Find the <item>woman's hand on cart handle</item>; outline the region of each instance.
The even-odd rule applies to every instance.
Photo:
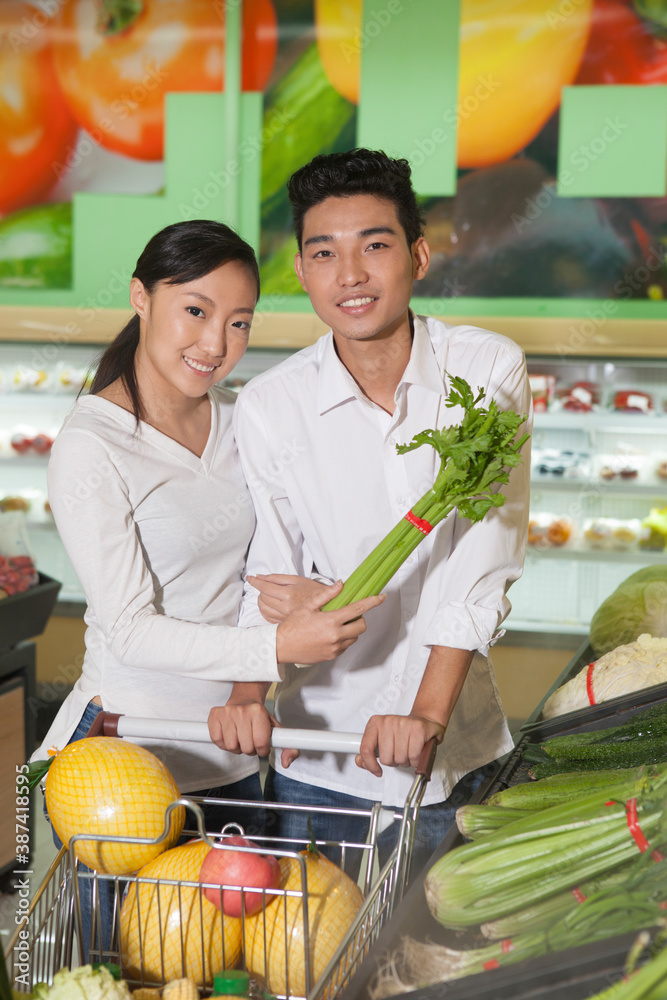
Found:
[[[359,753],[355,759],[358,766],[379,777],[383,774],[381,765],[390,766],[410,766],[416,769],[420,766],[423,750],[430,740],[435,740],[436,745],[442,742],[445,732],[445,726],[438,722],[416,714],[404,715],[373,715],[366,726],[362,739]]]
[[[383,602],[386,595],[368,597],[336,610],[321,612],[321,608],[342,590],[342,580],[325,588],[311,595],[277,627],[276,638],[277,659],[279,663],[312,664],[335,659],[351,645],[367,630],[363,615]]]
[[[260,683],[240,682],[234,685],[230,697],[225,705],[212,708],[207,719],[210,738],[219,748],[235,754],[267,756],[271,747],[271,735],[274,728],[279,726],[278,722],[267,710],[264,703],[269,685]],[[282,767],[288,767],[299,754],[297,749],[283,749],[281,756]]]

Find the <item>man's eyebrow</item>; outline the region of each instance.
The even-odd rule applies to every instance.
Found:
[[[356,235],[360,238],[366,238],[373,235],[385,234],[392,235],[397,235],[396,230],[389,226],[377,226],[359,231]]]
[[[303,246],[308,246],[320,243],[329,242],[333,242],[333,236],[324,234],[310,237],[304,242]]]
[[[387,234],[388,235],[397,235],[396,230],[389,226],[375,226],[357,232],[357,238],[363,239],[375,235]],[[316,244],[334,242],[334,236],[323,234],[310,237],[304,241],[304,246],[308,246]]]

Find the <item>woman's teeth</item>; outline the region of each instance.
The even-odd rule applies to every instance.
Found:
[[[216,366],[214,365],[205,365],[198,362],[185,356],[184,355],[184,359],[188,365],[198,371],[205,373],[210,373],[215,370]]]
[[[376,299],[373,297],[365,297],[361,298],[358,298],[347,300],[339,304],[342,307],[356,307],[361,306],[372,303]]]

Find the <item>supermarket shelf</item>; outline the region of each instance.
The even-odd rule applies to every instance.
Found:
[[[610,480],[573,477],[569,478],[542,476],[531,477],[531,490],[535,491],[543,489],[550,492],[555,491],[574,493],[583,490],[594,490],[600,494],[646,497],[655,498],[659,500],[667,499],[667,480],[657,478],[653,484],[643,481],[615,479]]]
[[[589,624],[580,621],[574,622],[564,622],[550,621],[546,627],[544,621],[533,621],[514,618],[510,615],[503,625],[506,630],[506,644],[514,645],[513,638],[513,633],[534,633],[537,637],[552,634],[561,635],[588,636],[589,630]],[[535,645],[543,645],[547,648],[556,648],[553,643],[546,641]],[[521,642],[515,644],[529,645],[526,636],[521,636]]]
[[[649,414],[616,412],[611,410],[600,410],[588,413],[578,413],[562,411],[540,412],[534,414],[534,429],[575,430],[584,432],[598,430],[608,433],[624,434],[631,430],[643,433],[653,431],[659,434],[667,434],[667,414],[658,412]]]
[[[595,562],[626,563],[634,564],[639,563],[651,564],[656,563],[667,563],[667,550],[662,551],[633,549],[625,550],[582,548],[567,545],[560,548],[556,547],[544,548],[528,547],[526,554],[526,562],[539,560],[544,558],[549,559]]]

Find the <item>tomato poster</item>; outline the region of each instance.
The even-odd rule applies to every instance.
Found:
[[[667,198],[568,196],[558,184],[563,88],[625,86],[654,88],[667,85],[667,0],[461,0],[458,59],[456,194],[420,198],[433,260],[428,276],[415,287],[415,297],[554,299],[627,298],[659,301],[667,297]],[[78,192],[159,196],[165,185],[165,95],[174,92],[222,92],[225,87],[225,0],[1,0],[0,13],[0,289],[68,289],[72,283],[73,196]],[[354,148],[358,144],[361,66],[366,45],[393,11],[409,18],[411,4],[431,4],[435,18],[444,0],[380,0],[371,10],[359,0],[242,0],[241,91],[263,94],[261,176],[255,196],[260,206],[259,252],[264,296],[278,298],[302,294],[292,270],[294,245],[286,186],[290,173],[317,154]],[[486,114],[465,114],[484,76],[502,81],[497,98],[490,97]],[[424,102],[438,103],[428,84],[429,66],[424,66]]]

